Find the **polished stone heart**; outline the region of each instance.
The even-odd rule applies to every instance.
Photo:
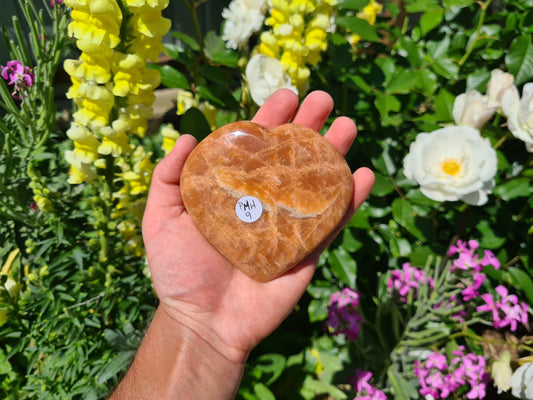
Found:
[[[307,256],[330,234],[339,223],[349,207],[353,191],[353,182],[350,170],[343,157],[326,139],[312,129],[294,124],[285,124],[272,129],[266,129],[252,122],[234,122],[219,128],[198,144],[186,161],[181,177],[181,192],[186,210],[199,230],[212,245],[236,267],[258,281],[268,281],[288,270]]]

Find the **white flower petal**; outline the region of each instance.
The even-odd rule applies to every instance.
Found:
[[[285,73],[279,60],[261,54],[257,54],[249,60],[245,73],[252,98],[260,107],[266,100],[272,94],[279,89],[284,88],[289,89],[298,94],[297,89],[292,85],[291,78]]]
[[[404,173],[406,177],[417,182],[420,186],[421,191],[428,197],[437,201],[449,201],[462,200],[469,204],[480,205],[485,204],[494,185],[493,178],[497,171],[497,156],[488,139],[482,138],[478,130],[464,126],[449,126],[430,133],[421,133],[411,145],[409,153],[404,160]]]

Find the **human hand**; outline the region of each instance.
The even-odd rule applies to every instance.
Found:
[[[143,235],[149,264],[155,289],[160,301],[160,307],[179,327],[185,327],[208,343],[225,358],[233,362],[243,362],[251,349],[276,328],[291,311],[305,290],[313,275],[320,254],[334,238],[369,194],[374,181],[373,173],[364,167],[353,173],[355,190],[351,205],[344,219],[334,232],[311,254],[291,270],[270,282],[262,283],[254,280],[232,266],[202,235],[192,222],[183,204],[180,193],[180,174],[187,157],[196,145],[196,141],[192,136],[184,135],[178,139],[173,151],[159,163],[154,172],[143,223]],[[332,98],[324,92],[314,92],[307,96],[298,110],[298,98],[290,90],[280,90],[270,97],[252,120],[266,127],[273,127],[290,121],[319,131],[333,108]],[[356,126],[350,118],[340,117],[335,120],[325,137],[345,156],[356,136]]]

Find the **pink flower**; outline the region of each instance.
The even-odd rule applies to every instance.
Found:
[[[330,299],[328,307],[328,323],[332,330],[332,334],[336,336],[337,335],[344,334],[350,340],[356,340],[360,330],[360,326],[363,322],[362,318],[357,312],[357,308],[359,304],[359,293],[356,291],[349,288],[346,288],[341,291],[333,294]]]
[[[484,250],[483,255],[481,258],[477,255],[477,251],[479,248],[479,243],[473,239],[466,242],[458,240],[456,246],[452,245],[447,253],[450,256],[458,255],[456,259],[453,260],[451,270],[452,272],[458,269],[466,271],[470,270],[481,271],[484,266],[491,265],[496,269],[500,268],[500,263],[498,260],[490,250]]]
[[[56,5],[54,4],[60,4],[64,1],[62,0],[49,0],[50,6],[53,7]]]
[[[481,399],[485,397],[485,391],[488,375],[485,371],[486,363],[484,358],[471,353],[464,354],[464,348],[460,347],[453,352],[454,357],[449,365],[445,356],[439,353],[434,352],[429,356],[424,364],[419,361],[415,361],[414,375],[418,377],[420,385],[419,393],[425,396],[429,395],[436,399],[445,399],[458,390],[463,387],[468,391],[467,397],[471,399]]]
[[[369,382],[372,377],[372,373],[368,371],[363,371],[357,368],[355,378],[352,378],[351,380],[356,391],[356,397],[352,400],[388,400],[384,393]]]
[[[14,85],[14,90],[12,96],[19,99],[26,89],[33,86],[34,82],[34,74],[32,69],[26,66],[23,66],[19,60],[12,60],[8,61],[6,66],[0,66],[2,68],[1,75],[4,80],[8,81],[7,85]]]
[[[469,301],[474,299],[479,296],[479,289],[485,280],[486,278],[485,274],[477,272],[474,272],[473,277],[473,282],[469,285],[463,290],[460,292],[463,297],[463,301]]]
[[[524,302],[520,303],[517,296],[513,294],[509,295],[507,288],[502,285],[500,285],[495,289],[501,299],[497,301],[492,294],[483,294],[481,297],[486,303],[477,307],[477,312],[492,312],[493,328],[503,328],[509,325],[510,331],[516,331],[519,322],[524,325],[528,323],[528,314],[529,306]]]
[[[387,282],[390,295],[393,295],[394,291],[398,293],[402,302],[407,303],[409,293],[413,291],[413,298],[416,298],[417,291],[421,285],[428,284],[432,289],[434,286],[433,279],[426,276],[425,271],[412,266],[408,263],[404,263],[401,270],[398,269],[391,271],[391,275]]]

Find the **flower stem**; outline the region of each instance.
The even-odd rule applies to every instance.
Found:
[[[194,1],[192,4],[189,0],[183,0],[191,15],[193,23],[201,54],[204,59],[205,55],[204,43],[199,23],[197,16],[196,10],[199,5],[205,1],[205,0]]]
[[[482,28],[486,15],[487,10],[492,0],[488,0],[484,3],[478,1],[478,5],[479,3],[481,8],[481,13],[475,33],[474,32],[475,37],[470,46],[458,63],[459,67],[461,67],[465,64],[469,57],[472,53],[480,39],[481,28]]]

